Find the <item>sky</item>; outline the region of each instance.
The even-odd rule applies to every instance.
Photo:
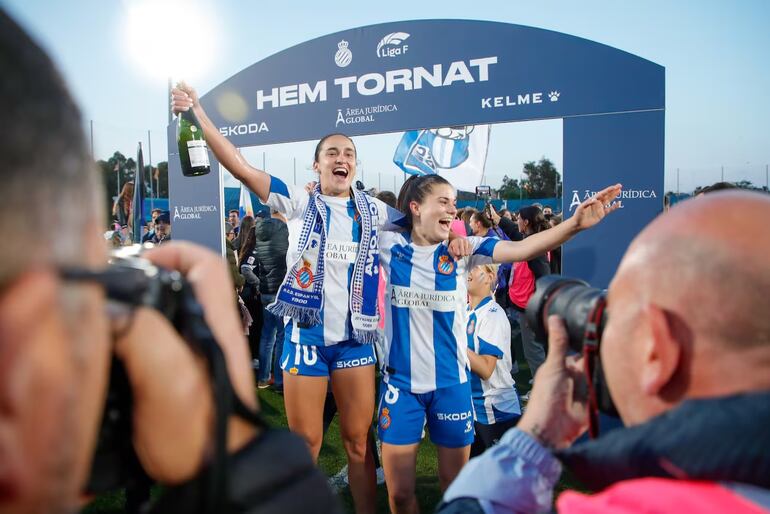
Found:
[[[53,57],[83,111],[85,132],[93,125],[94,158],[107,159],[115,150],[133,156],[138,141],[150,142],[153,163],[166,159],[166,127],[168,115],[167,74],[156,62],[161,55],[186,55],[205,67],[197,71],[188,70],[184,77],[203,93],[250,65],[284,49],[323,35],[360,26],[397,20],[446,18],[490,20],[543,28],[590,39],[648,59],[666,67],[665,188],[684,191],[720,180],[748,180],[764,186],[770,157],[770,69],[767,52],[770,48],[770,2],[764,0],[632,1],[565,0],[519,1],[421,1],[386,0],[375,2],[266,2],[255,0],[187,0],[171,10],[168,19],[136,25],[134,13],[147,0],[0,0],[0,5],[13,15]],[[559,120],[493,127],[492,138],[515,138],[517,150],[502,155],[490,154],[488,183],[497,187],[504,173],[516,178],[524,162],[546,156],[561,166],[561,125]],[[259,166],[264,152],[268,171],[291,175],[287,156],[297,153],[299,180],[311,177],[307,167],[312,159],[304,145],[252,150],[243,153]],[[359,149],[365,175],[377,173],[386,184],[398,177],[389,161],[392,153],[379,151],[376,143]],[[173,50],[163,49],[165,40],[173,41]]]

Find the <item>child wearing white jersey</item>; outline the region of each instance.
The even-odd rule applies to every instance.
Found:
[[[474,427],[475,437],[471,447],[470,457],[481,454],[487,447],[494,445],[505,432],[516,424],[521,415],[521,409],[512,374],[512,360],[510,343],[511,331],[507,317],[503,309],[494,300],[493,294],[497,280],[497,265],[485,264],[474,268],[469,272],[467,281],[468,293],[468,312],[467,333],[468,355],[470,367],[469,378],[471,385],[475,419]]]
[[[455,189],[439,175],[411,176],[400,190],[398,205],[409,225],[409,233],[383,232],[380,239],[381,260],[386,277],[386,339],[382,367],[384,371],[378,414],[379,431],[391,513],[416,512],[415,479],[416,457],[424,423],[437,447],[441,488],[445,490],[468,459],[470,445],[473,440],[473,412],[470,383],[467,374],[468,361],[467,344],[466,275],[472,267],[483,263],[524,261],[562,243],[579,231],[598,223],[611,209],[610,204],[620,191],[620,185],[609,187],[579,206],[572,217],[554,229],[519,242],[473,237],[466,238],[471,250],[465,258],[455,259],[449,254],[447,242],[451,223],[456,213]]]

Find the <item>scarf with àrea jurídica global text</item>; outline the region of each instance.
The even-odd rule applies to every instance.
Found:
[[[276,301],[267,308],[277,316],[288,316],[300,323],[308,325],[318,325],[321,321],[320,313],[324,303],[323,288],[327,237],[326,230],[328,224],[326,207],[321,198],[320,185],[316,185],[310,196],[298,242],[299,258],[291,267],[277,293]],[[353,271],[351,288],[348,300],[354,339],[361,343],[371,343],[377,340],[377,326],[379,319],[377,303],[379,260],[377,220],[378,212],[377,206],[362,192],[352,190],[356,211],[360,214],[362,231]]]

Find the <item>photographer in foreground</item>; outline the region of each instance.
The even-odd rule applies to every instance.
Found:
[[[582,360],[567,356],[568,336],[561,318],[552,315],[547,321],[550,347],[547,360],[538,373],[527,410],[517,427],[507,432],[497,445],[470,462],[447,491],[440,512],[538,512],[551,510],[553,489],[563,466],[596,495],[590,496],[567,491],[555,503],[559,512],[757,512],[770,511],[770,359],[770,230],[766,222],[770,217],[770,196],[745,192],[725,192],[686,202],[653,221],[631,244],[611,284],[607,298],[608,316],[599,347],[606,385],[626,428],[612,431],[595,440],[569,447],[587,428],[589,413]]]
[[[106,293],[133,283],[104,280],[109,274],[105,241],[91,219],[105,219],[103,187],[84,142],[80,115],[49,59],[1,9],[0,14],[0,116],[7,129],[0,137],[0,179],[4,198],[0,206],[0,237],[15,244],[0,247],[0,513],[75,512],[78,508],[91,467],[108,389],[112,357],[117,357],[125,369],[132,398],[128,428],[138,460],[152,478],[168,486],[155,510],[162,512],[314,512],[332,509],[336,505],[321,473],[314,467],[301,439],[266,429],[260,424],[246,344],[232,300],[232,283],[222,258],[195,245],[171,243],[144,255],[154,265],[179,272],[179,283],[195,292],[183,298],[198,332],[208,336],[208,349],[218,360],[203,357],[157,310],[141,307],[117,311],[107,302]],[[15,219],[15,214],[34,205],[42,219],[57,221],[42,225],[47,233],[33,237]],[[281,458],[281,472],[263,470]],[[226,391],[225,402],[214,401],[214,391]],[[229,389],[218,389],[220,381],[209,378],[218,376]],[[105,470],[108,474],[123,471],[114,467]]]

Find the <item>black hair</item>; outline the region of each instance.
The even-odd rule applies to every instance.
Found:
[[[451,185],[446,179],[438,175],[433,174],[431,175],[413,175],[404,182],[398,196],[397,207],[406,217],[410,229],[413,223],[411,210],[409,205],[413,200],[421,204],[426,196],[430,193],[434,185]]]
[[[472,214],[472,219],[474,219],[481,224],[484,228],[489,229],[493,227],[494,225],[493,221],[487,216],[485,212],[481,211],[477,211]]]
[[[228,211],[228,215],[230,213],[236,212],[234,213],[240,214],[240,213],[239,209],[231,209]]]
[[[322,137],[317,144],[314,154],[314,162],[318,162],[321,149],[324,142],[328,139],[335,136],[341,136],[347,138],[353,145],[353,147],[357,155],[357,150],[353,141],[350,137],[345,134],[341,133],[331,133]]]
[[[389,206],[395,208],[397,204],[397,200],[396,196],[393,192],[389,191],[380,191],[376,196],[376,198],[382,201]]]
[[[528,222],[528,226],[532,233],[537,233],[549,229],[550,227],[543,214],[541,209],[535,205],[521,208],[518,212],[519,217]]]

